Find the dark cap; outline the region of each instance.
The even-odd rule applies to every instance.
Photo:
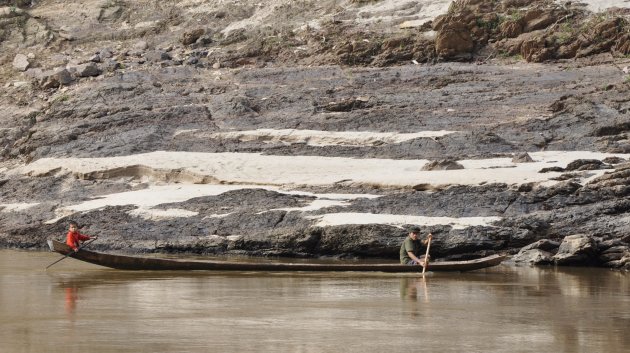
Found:
[[[80,229],[84,228],[84,225],[79,225],[78,222],[71,220],[68,223],[70,226],[73,225],[78,229]]]
[[[413,226],[409,228],[409,232],[411,233],[415,233],[418,234],[422,231],[421,230],[418,226]]]

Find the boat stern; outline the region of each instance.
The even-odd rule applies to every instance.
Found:
[[[55,251],[53,240],[49,239],[48,238],[47,243],[49,247],[50,251]]]

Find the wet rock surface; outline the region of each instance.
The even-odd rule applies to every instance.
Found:
[[[629,268],[630,152],[630,85],[627,74],[627,13],[618,9],[598,18],[580,5],[540,1],[526,2],[456,1],[440,16],[410,29],[400,29],[400,19],[414,12],[415,5],[405,1],[406,10],[386,1],[335,8],[333,2],[313,6],[312,13],[279,0],[273,14],[283,13],[285,21],[270,20],[260,6],[235,2],[198,8],[180,2],[164,2],[157,8],[152,1],[91,3],[77,10],[83,20],[58,16],[65,9],[55,1],[42,1],[33,6],[27,2],[1,14],[4,56],[0,140],[0,247],[41,248],[48,237],[62,238],[70,218],[86,225],[84,232],[100,236],[93,249],[132,252],[178,252],[306,257],[321,256],[385,258],[395,262],[407,225],[416,224],[435,235],[432,250],[437,258],[467,259],[495,253],[513,254],[518,263],[584,265]],[[115,194],[145,191],[164,185],[231,185],[239,183],[169,165],[156,169],[139,164],[82,173],[60,167],[40,173],[21,173],[18,169],[46,158],[99,158],[134,155],[156,151],[207,153],[247,153],[268,156],[301,156],[418,161],[418,173],[503,173],[520,165],[537,165],[538,153],[558,151],[590,151],[608,154],[600,158],[582,157],[536,170],[549,178],[544,182],[515,179],[508,183],[483,182],[471,184],[435,181],[393,185],[342,180],[330,184],[274,185],[261,184],[142,207],[152,196],[138,196],[129,202],[80,211],[68,207]],[[264,136],[222,137],[216,133],[262,129],[368,133],[442,131],[450,132],[396,142],[342,143],[289,142]],[[326,214],[399,215],[398,222],[325,224]],[[460,226],[455,219],[496,217],[481,225]],[[415,217],[445,217],[435,225]],[[506,162],[474,166],[487,158]],[[342,199],[330,194],[355,194]]]

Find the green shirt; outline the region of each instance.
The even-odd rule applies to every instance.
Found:
[[[402,244],[400,248],[400,260],[401,264],[408,264],[412,260],[406,252],[410,251],[419,258],[420,256],[420,252],[423,246],[420,239],[413,240],[408,235]]]

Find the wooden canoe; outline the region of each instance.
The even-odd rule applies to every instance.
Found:
[[[155,258],[109,254],[82,249],[69,256],[75,259],[110,268],[125,270],[160,270],[169,271],[192,270],[239,271],[307,271],[311,272],[320,271],[333,271],[337,272],[346,271],[381,272],[417,272],[422,271],[422,267],[397,264],[353,264],[289,263],[259,263],[216,261],[187,260],[179,259]],[[427,269],[429,271],[470,271],[495,266],[499,264],[505,259],[505,255],[492,255],[482,258],[465,261],[438,261],[430,263]],[[63,255],[69,254],[73,250],[64,243],[53,240],[47,240],[50,249]]]

